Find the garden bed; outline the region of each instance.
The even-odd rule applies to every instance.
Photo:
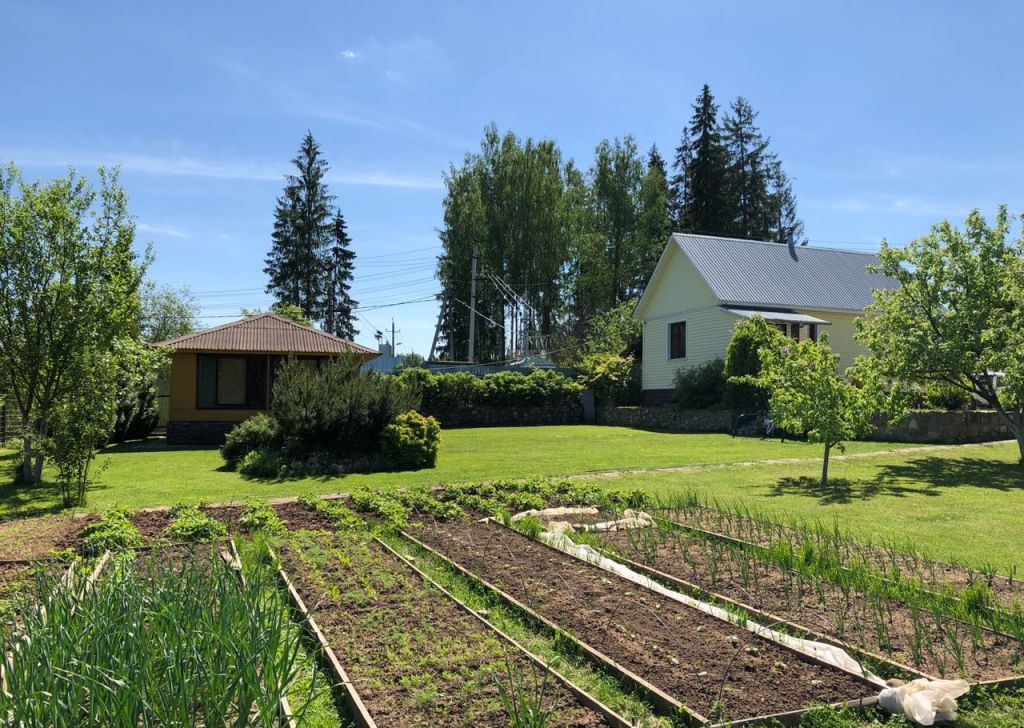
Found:
[[[994,568],[980,568],[937,560],[915,552],[904,545],[892,544],[881,545],[859,542],[836,533],[836,527],[790,525],[766,518],[688,503],[680,506],[671,506],[659,510],[658,515],[681,527],[721,538],[732,539],[747,544],[768,547],[778,544],[812,542],[822,549],[832,552],[848,567],[865,564],[881,574],[919,579],[934,591],[960,591],[980,583],[988,587],[999,604],[1006,608],[1024,607],[1024,581],[997,574]]]
[[[598,536],[603,547],[647,567],[685,581],[705,592],[747,605],[834,640],[929,675],[948,678],[963,677],[977,681],[1013,677],[1024,673],[1024,652],[1019,641],[1011,637],[949,617],[943,617],[880,594],[867,593],[814,576],[802,575],[761,559],[742,550],[678,533],[652,529],[603,533]]]
[[[875,694],[877,688],[867,680],[815,662],[737,626],[655,594],[635,584],[492,523],[442,523],[423,521],[410,528],[410,533],[581,641],[681,703],[699,718],[737,720],[792,711],[814,703],[839,703]]]
[[[605,715],[585,705],[561,683],[540,677],[542,673],[520,652],[445,596],[428,586],[401,562],[365,536],[350,534],[327,536],[305,532],[292,535],[280,551],[281,564],[304,602],[313,610],[316,622],[347,671],[357,692],[378,726],[450,726],[505,725],[510,719],[501,697],[501,686],[528,696],[541,693],[544,705],[555,710],[549,725],[564,728],[585,728],[611,725]]]

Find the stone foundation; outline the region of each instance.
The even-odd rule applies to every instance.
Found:
[[[557,407],[514,407],[468,406],[448,411],[424,412],[436,418],[444,429],[457,428],[501,426],[554,425],[578,424],[583,421],[583,404],[577,403],[571,406]]]

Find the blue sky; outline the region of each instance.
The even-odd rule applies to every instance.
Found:
[[[960,218],[975,206],[990,214],[1001,201],[1024,210],[1024,153],[1021,142],[1024,78],[1018,43],[1024,5],[1012,2],[713,2],[634,2],[142,3],[0,2],[6,73],[0,103],[0,159],[15,161],[30,177],[53,177],[68,163],[84,168],[120,163],[142,241],[152,241],[157,257],[150,274],[161,283],[190,286],[203,303],[204,324],[223,323],[242,307],[265,307],[263,266],[276,197],[303,132],[312,130],[332,166],[332,188],[348,221],[358,256],[355,293],[362,306],[359,341],[373,344],[373,330],[398,322],[400,349],[428,350],[437,310],[434,302],[373,308],[431,296],[438,288],[432,277],[443,194],[442,172],[478,145],[482,129],[490,120],[521,135],[556,138],[565,154],[587,167],[598,140],[633,133],[644,150],[655,142],[668,157],[702,83],[708,82],[720,103],[746,95],[791,177],[811,243],[873,249],[881,238],[903,244],[942,218]]]

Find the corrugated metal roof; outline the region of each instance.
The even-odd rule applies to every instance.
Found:
[[[862,312],[871,301],[873,289],[893,289],[899,284],[893,279],[869,272],[867,266],[879,263],[874,254],[839,249],[807,246],[791,246],[775,243],[682,233],[674,233],[673,240],[696,268],[718,299],[726,303],[808,309]]]
[[[723,309],[738,316],[746,318],[751,318],[755,316],[760,316],[770,322],[803,323],[825,325],[830,324],[829,321],[814,317],[809,315],[796,313],[791,311],[786,312],[766,310],[743,309],[732,307],[724,306]]]
[[[370,349],[325,332],[306,326],[274,313],[267,312],[215,327],[171,339],[160,343],[177,351],[314,354],[338,354],[351,352],[375,355],[379,353]]]

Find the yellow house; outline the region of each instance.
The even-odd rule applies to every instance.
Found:
[[[333,335],[269,312],[165,341],[159,344],[173,350],[169,378],[167,439],[170,444],[218,444],[229,430],[244,419],[269,409],[275,373],[282,360],[292,356],[315,362],[343,354],[355,353],[366,362],[379,354],[375,351]]]
[[[851,365],[856,355],[867,352],[854,340],[855,321],[871,301],[874,288],[895,288],[896,281],[868,270],[878,259],[872,254],[832,248],[801,246],[682,233],[673,233],[635,310],[634,317],[643,322],[642,384],[644,400],[653,403],[665,402],[672,396],[674,375],[682,367],[695,366],[724,356],[736,322],[758,314],[797,340],[816,337],[827,329],[830,343],[844,367]]]

